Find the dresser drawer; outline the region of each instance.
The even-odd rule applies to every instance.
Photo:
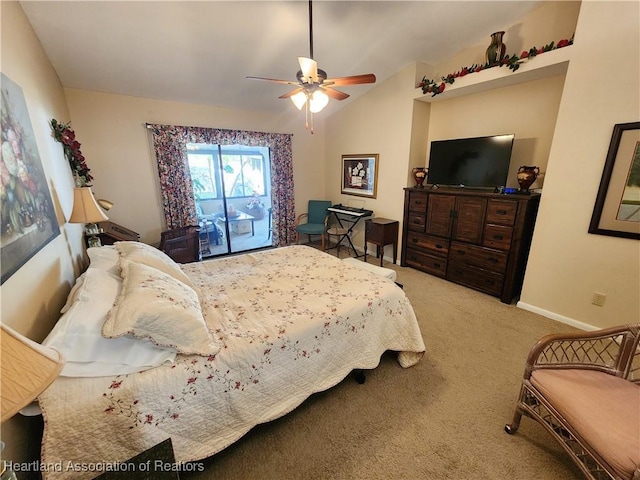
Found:
[[[500,274],[504,273],[506,269],[508,256],[506,252],[460,243],[455,241],[451,243],[450,252],[451,261],[476,267],[491,271]]]
[[[406,256],[406,264],[410,266],[434,275],[436,276],[445,277],[447,269],[447,258],[428,254],[408,248]]]
[[[483,243],[484,246],[498,249],[506,251],[510,249],[513,232],[513,227],[500,225],[488,224],[484,228]]]
[[[415,212],[426,213],[427,207],[427,194],[420,192],[409,192],[409,204],[408,206],[410,211]]]
[[[515,220],[517,211],[517,202],[513,201],[492,199],[488,201],[486,216],[486,222],[492,224],[496,224],[512,226]]]
[[[425,214],[421,214],[413,212],[409,212],[408,217],[408,223],[407,227],[409,231],[424,232],[426,223]]]
[[[452,260],[448,266],[446,278],[451,281],[456,282],[495,296],[500,296],[502,293],[502,289],[504,281],[503,275],[466,264],[462,262],[458,262]]]
[[[424,253],[432,254],[438,256],[447,256],[449,249],[450,240],[428,235],[409,232],[407,239],[407,247],[411,248],[424,250]]]

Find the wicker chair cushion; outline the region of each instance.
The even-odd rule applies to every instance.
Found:
[[[601,372],[575,369],[561,370],[540,369],[533,372],[531,378],[532,385],[541,392],[572,427],[622,478],[631,479],[640,472],[640,386],[624,379]]]

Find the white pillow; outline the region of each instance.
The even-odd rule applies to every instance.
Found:
[[[66,313],[71,307],[75,301],[78,295],[78,291],[81,287],[83,283],[85,278],[86,272],[78,277],[74,285],[71,289],[67,298],[65,305],[61,309],[60,313]]]
[[[173,349],[161,348],[149,341],[126,336],[115,339],[104,338],[100,333],[107,314],[117,297],[121,288],[122,280],[104,271],[90,267],[82,276],[83,280],[75,293],[75,300],[44,341],[43,344],[54,348],[62,354],[66,362],[60,375],[70,377],[91,377],[108,376],[133,373],[149,369],[159,365],[173,363],[177,352]]]
[[[190,287],[195,288],[192,282],[176,262],[163,252],[155,247],[139,242],[129,242],[123,241],[114,243],[115,249],[119,252],[121,261],[123,259],[155,268],[184,283]],[[122,261],[120,265],[122,269]]]
[[[90,267],[105,271],[114,275],[119,276],[120,274],[120,269],[118,264],[119,260],[119,252],[112,246],[103,246],[99,247],[91,247],[86,250],[90,260]]]
[[[115,305],[110,311],[102,329],[103,336],[113,338],[128,334],[141,338],[148,338],[157,345],[175,348],[179,353],[188,354],[213,355],[219,352],[221,346],[210,334],[203,316],[197,293],[187,285],[171,276],[155,268],[135,262],[121,261],[123,285]]]

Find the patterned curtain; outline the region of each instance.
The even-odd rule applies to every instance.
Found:
[[[272,133],[179,126],[147,124],[147,127],[151,130],[158,167],[165,218],[168,229],[197,224],[196,208],[188,163],[187,143],[257,146],[268,147],[270,151],[271,173],[271,190],[273,240],[275,246],[287,245],[293,242],[295,235],[294,224],[295,220],[292,146],[292,135]]]

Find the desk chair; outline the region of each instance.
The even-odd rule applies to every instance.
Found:
[[[297,218],[295,222],[296,238],[296,242],[299,243],[300,234],[305,234],[309,236],[309,241],[311,241],[311,235],[321,235],[322,250],[324,251],[325,247],[325,235],[327,227],[328,213],[327,209],[332,205],[332,201],[318,200],[309,200],[307,213],[300,214]],[[306,217],[307,221],[306,223],[300,223],[301,220]]]

